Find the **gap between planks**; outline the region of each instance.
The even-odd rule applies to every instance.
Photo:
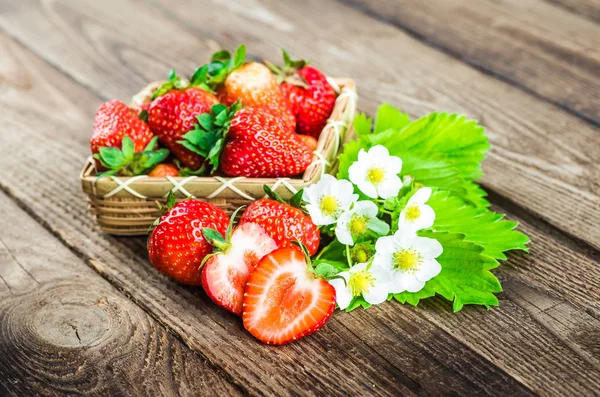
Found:
[[[378,21],[394,27],[404,32],[413,38],[428,46],[437,50],[491,77],[511,86],[515,87],[539,100],[550,104],[564,111],[577,117],[595,127],[600,127],[600,121],[564,103],[538,92],[534,89],[529,87],[523,83],[504,75],[504,74],[475,60],[471,60],[457,51],[445,45],[441,42],[422,33],[396,19],[388,17],[382,14],[377,10],[365,5],[359,0],[335,0],[340,3],[352,8]]]

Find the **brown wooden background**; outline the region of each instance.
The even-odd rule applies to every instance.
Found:
[[[218,0],[208,1],[178,0],[1,0],[0,5],[0,395],[329,395],[599,395],[600,379],[600,3],[596,0],[363,0],[341,1]],[[323,330],[294,344],[278,348],[263,346],[242,330],[240,320],[209,303],[201,289],[179,286],[156,273],[146,259],[145,238],[115,238],[102,234],[88,214],[77,176],[87,155],[93,114],[99,103],[112,98],[126,99],[149,81],[162,78],[171,66],[186,74],[218,48],[233,48],[244,41],[252,59],[279,60],[279,47],[312,60],[329,75],[354,77],[359,85],[360,109],[370,113],[385,100],[418,117],[436,109],[464,113],[486,125],[493,147],[484,165],[483,181],[496,210],[508,213],[532,239],[530,255],[514,254],[496,271],[504,286],[499,307],[488,311],[470,306],[455,315],[441,299],[430,299],[417,309],[393,303],[334,316]]]

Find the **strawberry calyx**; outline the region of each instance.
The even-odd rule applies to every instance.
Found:
[[[297,192],[291,197],[289,201],[285,200],[274,191],[267,185],[263,185],[263,189],[265,193],[269,198],[273,200],[299,209],[306,213],[303,207],[302,203],[303,189],[302,189]]]
[[[96,180],[106,176],[117,175],[128,176],[143,175],[167,158],[169,154],[169,150],[164,148],[156,149],[157,145],[158,137],[154,137],[147,145],[142,152],[134,152],[134,144],[131,138],[126,135],[122,140],[121,149],[113,147],[103,147],[99,149],[99,153],[94,154],[94,158],[99,160],[103,167],[109,170],[99,174]]]
[[[243,206],[236,209],[232,214],[224,237],[216,230],[209,228],[203,228],[202,233],[207,242],[213,246],[214,248],[213,252],[205,257],[202,261],[200,267],[202,267],[212,256],[220,254],[225,253],[231,245],[231,239],[233,232],[233,227],[237,215],[240,210],[246,206]]]
[[[163,95],[172,90],[182,90],[193,87],[202,89],[208,92],[214,93],[207,83],[209,77],[207,65],[204,65],[199,68],[189,80],[178,76],[174,68],[170,70],[167,81],[160,86],[152,95],[152,100],[153,100]]]
[[[346,281],[343,277],[338,275],[339,271],[332,265],[324,261],[320,260],[313,262],[311,259],[310,254],[307,247],[300,241],[297,240],[290,242],[300,248],[305,257],[305,260],[307,264],[307,271],[314,276],[313,277],[327,281],[335,279],[342,279],[346,284]]]
[[[214,53],[211,58],[211,61],[197,70],[194,76],[199,72],[201,68],[206,67],[206,70],[208,78],[206,82],[211,89],[214,89],[221,85],[226,79],[229,74],[243,65],[245,61],[246,51],[246,46],[242,44],[237,47],[233,55],[228,50],[221,50]]]
[[[275,76],[279,84],[286,82],[290,84],[304,88],[308,88],[309,86],[305,78],[297,73],[305,66],[309,64],[309,62],[305,60],[292,60],[286,50],[282,48],[282,52],[285,66],[281,67],[266,60],[264,63]]]
[[[231,121],[236,112],[241,109],[241,103],[239,100],[229,107],[222,104],[216,104],[211,107],[211,113],[204,113],[196,116],[197,122],[192,130],[188,132],[184,135],[182,140],[178,142],[191,151],[202,156],[211,167],[210,173],[214,173],[218,169],[220,155],[224,147],[227,134],[229,131]]]

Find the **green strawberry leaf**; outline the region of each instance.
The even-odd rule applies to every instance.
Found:
[[[473,180],[482,176],[480,165],[490,147],[484,128],[478,125],[476,121],[468,120],[462,115],[443,113],[433,113],[412,122],[399,131],[395,131],[397,135],[396,139],[391,139],[387,146],[392,154],[396,152],[418,151],[428,153],[442,153],[458,170],[461,177]]]
[[[415,293],[403,292],[392,296],[401,303],[408,303],[412,305],[417,305],[421,299],[428,298],[438,294],[453,302],[453,309],[456,313],[466,304],[474,304],[483,305],[487,308],[498,305],[498,300],[495,294],[502,291],[499,281],[489,270],[493,265],[493,259],[483,253],[484,248],[466,240],[464,235],[457,233],[422,231],[418,234],[425,237],[435,238],[442,244],[443,252],[437,259],[442,268],[441,272],[435,277],[427,282],[422,290]]]
[[[428,281],[420,292],[404,292],[392,295],[396,300],[402,303],[408,302],[412,305],[417,305],[421,299],[429,298],[437,293],[453,303],[452,309],[456,312],[462,309],[464,305],[471,304],[482,305],[489,309],[490,306],[498,306],[498,299],[495,294],[502,291],[499,280],[488,270],[493,267],[491,258],[483,254],[484,248],[476,244],[464,240],[464,235],[457,233],[422,231],[421,236],[438,239],[445,251],[436,259],[442,267],[440,274]]]
[[[517,226],[516,222],[503,219],[504,215],[496,213],[484,208],[479,208],[469,205],[459,198],[455,197],[444,191],[435,191],[426,203],[435,210],[436,216],[432,229],[441,232],[452,232],[464,234],[464,240],[478,245],[484,248],[483,254],[493,258],[493,265],[498,266],[498,260],[506,260],[505,252],[511,250],[521,250],[527,252],[527,245],[530,240],[525,234],[514,230]]]
[[[353,127],[355,132],[359,138],[372,134],[372,127],[373,121],[371,118],[367,117],[365,113],[359,113],[355,118],[353,123]]]
[[[410,119],[409,115],[403,112],[387,103],[384,103],[379,106],[375,119],[374,129],[373,133],[376,134],[390,130],[396,131],[400,131],[410,123]]]
[[[490,205],[489,201],[485,197],[487,196],[487,192],[481,188],[478,184],[472,181],[467,181],[463,182],[463,186],[466,190],[466,198],[468,202],[479,208],[488,208]]]

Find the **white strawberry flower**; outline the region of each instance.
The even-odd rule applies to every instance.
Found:
[[[389,289],[389,293],[412,292],[418,292],[424,287],[425,283],[440,273],[441,266],[436,259],[443,253],[443,247],[436,239],[420,237],[413,232],[399,230],[392,236],[380,237],[376,243],[376,253],[373,260],[373,266],[378,266],[392,273]]]
[[[331,175],[325,174],[318,182],[304,189],[303,196],[303,200],[308,203],[306,207],[315,225],[327,225],[335,223],[341,214],[350,208],[353,203],[358,199],[358,195],[354,193],[354,187],[348,180],[338,180]]]
[[[389,225],[385,222],[377,218],[378,208],[376,204],[370,201],[359,201],[354,204],[353,208],[344,212],[339,218],[336,226],[335,233],[338,240],[343,244],[353,246],[358,237],[365,235],[369,229],[381,235],[386,235],[389,231]]]
[[[353,266],[347,271],[342,272],[337,275],[345,279],[333,279],[329,281],[336,291],[336,300],[340,309],[346,309],[354,298],[362,295],[365,301],[373,305],[384,302],[388,296],[388,283],[390,279],[390,272],[380,267],[372,265],[370,266],[365,263],[360,263]]]
[[[348,170],[350,181],[356,185],[364,194],[371,198],[375,198],[379,197],[386,199],[397,195],[402,186],[402,182],[398,175],[401,171],[402,167],[402,160],[398,157],[394,156],[390,156],[388,149],[381,145],[373,146],[367,153],[364,149],[361,149],[358,155],[358,160],[351,165]]]
[[[424,187],[417,190],[413,196],[408,201],[405,208],[401,211],[399,219],[399,229],[408,232],[410,231],[415,232],[423,229],[427,229],[433,226],[435,219],[435,213],[431,206],[425,204],[432,195],[432,188]]]

